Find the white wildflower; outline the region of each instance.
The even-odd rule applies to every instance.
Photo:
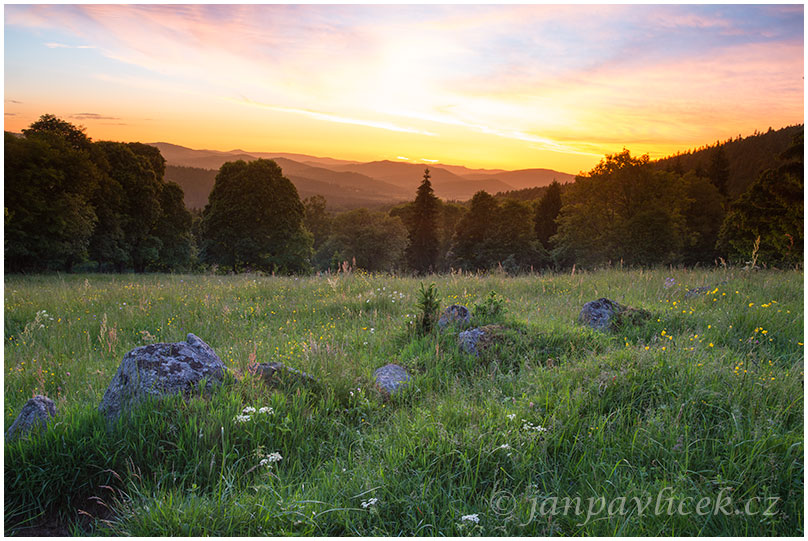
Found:
[[[461,521],[466,521],[476,523],[474,524],[479,523],[480,520],[478,514],[472,514],[468,515],[465,515],[461,517]]]
[[[513,420],[516,416],[516,414],[508,414],[507,417],[508,419]]]
[[[526,420],[522,419],[523,423],[522,430],[530,431],[534,431],[540,433],[548,431],[550,429],[540,426],[542,425],[534,425]]]
[[[256,410],[254,407],[248,406],[242,410],[243,415],[244,414],[251,414],[256,412]]]
[[[248,415],[238,415],[233,418],[234,422],[241,423],[245,423],[249,421],[250,421],[251,417]]]
[[[363,508],[367,508],[376,505],[378,501],[378,498],[372,498],[367,501],[364,501],[360,503]]]
[[[277,452],[273,452],[260,461],[259,465],[269,467],[271,463],[278,462],[282,460],[282,456]]]
[[[266,407],[261,407],[258,411],[259,413],[264,414],[274,415],[274,411],[272,407],[268,407],[264,406]]]
[[[503,449],[509,449],[511,448],[509,444],[507,443],[503,444],[498,448]]]

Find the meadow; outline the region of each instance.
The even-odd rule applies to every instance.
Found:
[[[5,277],[4,350],[4,417],[6,430],[29,397],[43,393],[55,401],[59,414],[45,433],[5,444],[5,534],[40,532],[45,527],[76,534],[157,536],[216,535],[800,535],[804,534],[803,272],[720,270],[616,270],[519,276],[458,274],[413,278],[351,273],[317,277],[178,275],[66,275]],[[111,427],[95,411],[125,352],[147,343],[183,341],[190,331],[209,343],[231,371],[220,390],[149,402]],[[417,333],[419,288],[434,282],[442,308],[458,302],[473,310],[473,324],[502,324],[506,337],[478,357],[460,352],[455,332]],[[652,312],[650,320],[610,333],[598,332],[575,323],[583,303],[603,297]],[[317,377],[323,385],[269,388],[246,372],[249,363],[279,361]],[[373,370],[392,361],[406,367],[413,379],[407,390],[388,399],[373,388]],[[686,299],[687,289],[708,285],[708,292]]]

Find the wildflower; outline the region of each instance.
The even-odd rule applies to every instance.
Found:
[[[278,462],[282,460],[282,456],[277,452],[273,452],[260,461],[259,465],[269,467],[271,463]]]
[[[675,285],[676,283],[675,279],[671,277],[667,278],[666,277],[665,283],[664,285],[665,289],[669,289]]]
[[[238,415],[233,418],[234,422],[241,423],[245,423],[249,421],[250,421],[251,417],[248,415]]]
[[[247,414],[255,413],[256,411],[256,409],[254,407],[248,406],[242,410],[242,413],[246,415]]]
[[[508,414],[507,417],[508,419],[513,420],[516,416],[516,414]]]
[[[367,508],[375,505],[379,502],[378,498],[372,498],[367,501],[363,501],[362,500],[361,505],[363,508]]]
[[[272,407],[261,407],[258,411],[259,413],[263,414],[267,413],[266,414],[274,415],[274,411]]]
[[[480,520],[478,514],[471,514],[469,515],[465,515],[461,517],[461,521],[474,522],[472,523],[478,524]]]
[[[511,448],[509,444],[507,443],[503,444],[498,448],[503,449],[509,449]]]

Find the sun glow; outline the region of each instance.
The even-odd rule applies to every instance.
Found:
[[[425,155],[441,162],[495,168],[547,167],[574,173],[591,168],[605,154],[627,149],[656,157],[730,137],[804,122],[802,6],[566,6],[328,6],[10,5],[5,7],[5,129],[17,132],[47,112],[84,124],[93,139],[168,141],[196,148],[249,148],[370,161],[388,156]]]

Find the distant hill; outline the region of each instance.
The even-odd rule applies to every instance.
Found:
[[[377,178],[404,188],[412,199],[423,178],[424,170],[428,168],[430,172],[431,182],[436,195],[442,199],[453,200],[464,200],[472,197],[475,192],[482,190],[493,192],[512,189],[510,185],[498,179],[491,178],[471,179],[457,175],[440,167],[423,164],[416,164],[384,160],[366,163],[342,165],[331,168],[343,171],[353,171]]]
[[[758,177],[763,170],[774,167],[780,162],[779,155],[791,145],[794,136],[805,130],[803,124],[775,130],[770,129],[764,133],[757,133],[751,136],[724,141],[657,160],[653,162],[660,168],[684,172],[695,170],[705,173],[709,168],[713,154],[719,146],[723,147],[726,156],[729,162],[729,172],[728,191],[731,198],[736,198],[745,191]]]
[[[499,169],[471,169],[463,166],[438,164],[434,165],[395,162],[387,160],[363,163],[291,153],[253,152],[236,149],[231,151],[197,150],[165,142],[151,143],[160,150],[172,170],[166,179],[175,181],[186,189],[186,204],[197,209],[205,206],[217,170],[227,161],[243,160],[250,161],[261,158],[274,159],[297,188],[302,197],[316,194],[323,195],[334,208],[355,208],[359,206],[375,206],[413,199],[417,188],[423,177],[424,169],[429,168],[434,191],[438,197],[447,200],[469,200],[477,191],[484,190],[492,194],[522,188],[547,185],[554,179],[564,182],[573,179],[572,175],[545,169],[510,171]]]
[[[343,172],[301,163],[287,158],[275,157],[274,161],[280,166],[285,175],[289,178],[293,176],[302,177],[356,189],[364,190],[370,194],[385,195],[391,198],[406,198],[411,195],[405,190],[395,185],[358,173],[348,171]]]
[[[329,210],[336,211],[348,210],[360,207],[375,208],[407,200],[408,196],[387,191],[378,191],[354,185],[339,184],[289,173],[284,168],[284,174],[296,187],[301,198],[305,198],[315,195],[321,195],[326,198]],[[218,172],[214,170],[182,166],[166,165],[165,180],[175,182],[183,188],[185,205],[191,209],[203,209],[208,202],[208,197],[215,183],[215,178]],[[379,182],[370,178],[369,182]],[[331,172],[335,175],[341,174]]]
[[[208,202],[209,195],[214,185],[217,171],[206,169],[172,165],[166,165],[165,180],[177,183],[183,188],[185,205],[190,209],[203,209]]]
[[[562,184],[574,181],[575,175],[560,172],[548,169],[535,168],[511,171],[505,171],[492,174],[477,174],[465,175],[464,178],[478,180],[489,180],[496,179],[516,189],[520,189],[546,186],[550,184],[555,180]]]

